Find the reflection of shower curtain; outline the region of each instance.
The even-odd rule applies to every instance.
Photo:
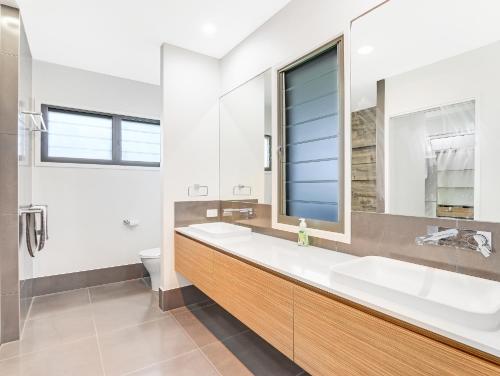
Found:
[[[474,197],[475,143],[475,101],[470,101],[437,108],[428,112],[426,117],[427,149],[427,153],[434,162],[436,176],[433,180],[434,187],[426,183],[426,196],[433,195],[427,189],[436,192],[436,212],[437,217],[473,218]]]

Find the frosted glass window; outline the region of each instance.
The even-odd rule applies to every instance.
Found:
[[[54,106],[42,105],[42,111],[48,130],[41,134],[41,162],[119,165],[128,165],[152,167],[160,166],[161,146],[160,121],[151,119],[133,118],[122,115],[90,112],[85,110],[68,109]]]
[[[331,222],[339,222],[340,143],[339,132],[340,127],[339,54],[339,45],[334,45],[301,63],[293,66],[282,73],[282,135],[281,147],[285,154],[282,160],[282,202],[284,206],[281,210],[283,215],[290,217],[303,217],[308,219]]]
[[[121,159],[125,161],[132,161],[153,162],[160,163],[160,128],[159,124],[141,122],[124,120],[121,124]]]
[[[48,113],[48,122],[50,125],[47,142],[48,150],[47,154],[49,158],[68,158],[77,159],[112,160],[112,117],[97,116],[65,111],[54,111],[50,110]]]

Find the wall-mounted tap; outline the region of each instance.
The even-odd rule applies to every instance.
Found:
[[[417,245],[422,245],[427,244],[452,247],[460,249],[477,251],[485,257],[489,257],[492,252],[492,236],[491,232],[469,230],[440,228],[436,226],[428,226],[427,235],[416,237],[415,241]]]
[[[490,234],[490,239],[485,235],[481,233],[476,233],[478,234],[473,235],[473,238],[477,245],[477,246],[476,250],[480,252],[484,257],[488,257],[491,255],[492,249],[490,243],[491,236]]]
[[[239,213],[239,216],[244,218],[247,219],[253,218],[255,213],[254,209],[250,207],[246,208],[224,208],[223,211],[223,216],[232,216],[233,213]]]
[[[451,238],[456,236],[459,232],[457,229],[448,229],[446,230],[440,231],[429,234],[425,236],[417,237],[415,242],[419,245],[428,244],[433,244],[437,245],[439,241],[439,240]]]

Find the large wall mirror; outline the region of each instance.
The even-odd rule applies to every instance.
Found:
[[[441,217],[500,222],[500,176],[499,172],[500,126],[500,21],[500,2],[492,0],[458,1],[450,0],[391,0],[351,23],[351,84],[352,148],[352,210],[434,218]]]
[[[272,73],[268,70],[231,91],[220,98],[220,199],[224,201],[232,201],[265,204],[271,204],[272,189],[271,168],[271,144],[271,89],[270,82]]]

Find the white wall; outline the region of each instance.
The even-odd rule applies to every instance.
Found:
[[[224,91],[230,90],[255,75],[269,68],[274,68],[285,63],[289,63],[327,42],[343,34],[345,43],[344,48],[345,87],[346,93],[345,103],[346,109],[350,108],[349,100],[350,96],[350,69],[349,46],[350,22],[364,12],[379,4],[380,0],[294,0],[253,33],[222,59],[221,64],[221,80]],[[343,242],[350,242],[350,180],[346,180],[344,186],[345,190],[343,216],[344,220],[344,230],[342,234],[311,229],[311,235]],[[350,176],[350,111],[346,111],[345,119],[346,129],[344,142],[345,150],[345,163],[344,168],[345,176]],[[277,190],[272,188],[273,196],[273,227],[292,232],[297,231],[297,227],[278,223],[277,194]],[[276,110],[277,100],[276,85],[272,85],[273,95],[273,150],[277,149],[277,114]],[[277,181],[277,163],[274,157],[273,168],[273,182]],[[273,81],[278,79],[273,71]]]
[[[77,166],[69,164],[40,164],[39,138],[36,140],[35,167],[33,171],[33,203],[49,205],[49,239],[44,250],[34,259],[34,277],[66,273],[140,262],[138,252],[142,249],[160,246],[160,172],[158,168],[113,167],[103,166]],[[33,62],[33,93],[38,105],[47,104],[157,119],[161,112],[161,91],[159,86],[124,79],[38,61]],[[141,224],[132,230],[122,224],[123,218],[137,218]]]
[[[174,201],[205,200],[219,200],[219,119],[218,102],[220,91],[219,60],[170,45],[164,44],[161,51],[162,61],[161,69],[162,103],[163,107],[162,120],[163,132],[162,201],[162,263],[163,270],[161,290],[170,289],[185,285],[189,283],[175,272],[173,263],[174,205]],[[208,197],[188,197],[188,186],[194,184],[207,185],[209,190]]]
[[[186,197],[187,186],[194,183],[209,184],[211,194],[203,199],[218,199],[219,183],[218,144],[218,99],[220,95],[242,84],[255,76],[289,58],[303,53],[331,39],[348,28],[352,19],[382,1],[380,0],[292,0],[289,4],[237,46],[220,61],[165,44],[162,49],[161,81],[163,113],[162,117],[164,146],[163,151],[164,164],[162,168],[163,228],[162,248],[163,266],[162,290],[170,289],[187,284],[173,269],[173,203],[180,200],[199,199]]]
[[[371,8],[382,2],[382,0],[292,0],[290,3],[221,59],[221,79],[223,91],[230,90],[263,71],[291,58],[299,55],[331,39],[348,28],[351,20]]]
[[[259,203],[264,203],[265,188],[264,183],[264,151],[265,119],[265,83],[266,76],[262,75],[255,78],[220,98],[220,140],[221,144],[220,153],[220,200],[257,199]],[[247,188],[234,191],[234,187],[241,184],[251,188],[251,195]]]
[[[472,99],[476,99],[476,145],[477,155],[475,186],[477,199],[475,201],[475,219],[479,220],[499,222],[500,218],[500,198],[498,191],[500,184],[500,177],[498,173],[498,141],[500,137],[500,129],[498,125],[500,117],[500,108],[497,101],[500,78],[498,74],[498,68],[500,64],[500,41],[488,46],[414,70],[410,72],[386,79],[386,125],[390,117],[443,105],[467,101]],[[388,186],[387,198],[392,196],[391,181]],[[386,131],[386,141],[389,141],[390,134]],[[392,168],[387,162],[386,173]],[[386,154],[386,161],[390,162],[391,156]]]

